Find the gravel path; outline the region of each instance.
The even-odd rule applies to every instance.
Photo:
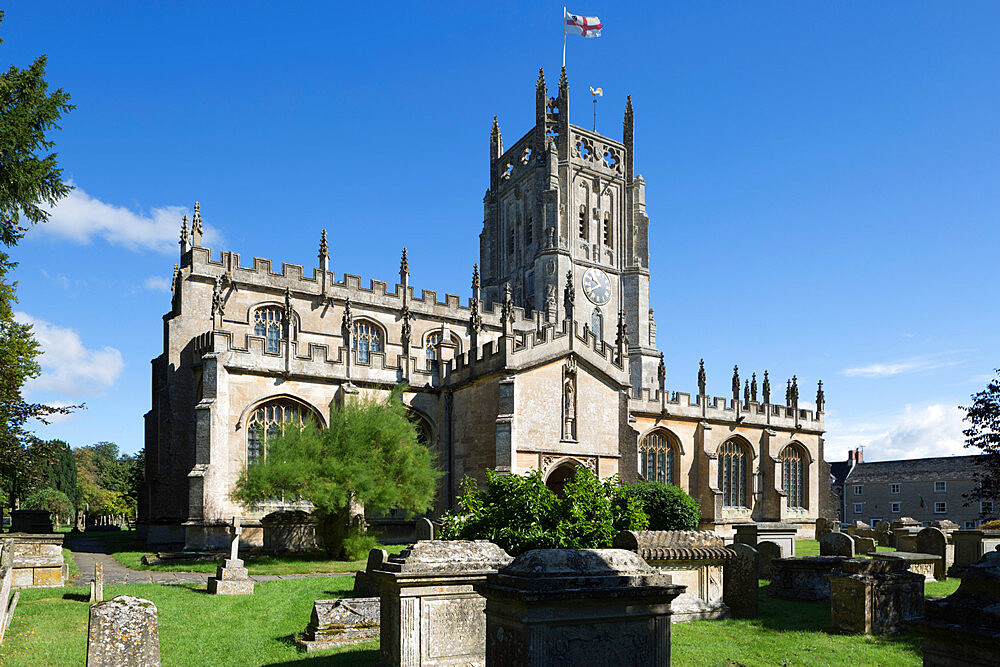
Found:
[[[72,581],[72,585],[85,586],[92,580],[96,562],[103,562],[104,581],[106,585],[137,584],[147,584],[151,583],[167,585],[188,584],[205,584],[210,575],[206,573],[182,572],[141,571],[128,568],[115,561],[99,537],[83,535],[67,536],[65,547],[69,549],[80,573]],[[257,582],[331,576],[353,576],[353,573],[331,573],[325,574],[255,575],[250,575],[251,579]]]

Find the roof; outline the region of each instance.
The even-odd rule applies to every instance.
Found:
[[[982,455],[940,457],[874,462],[859,463],[848,476],[850,483],[915,481],[958,480],[970,480],[978,470],[977,461]],[[831,464],[831,469],[839,464]]]
[[[840,461],[830,463],[830,475],[834,478],[834,484],[842,484],[850,471],[854,461]]]

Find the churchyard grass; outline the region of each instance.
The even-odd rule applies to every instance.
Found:
[[[796,541],[796,556],[820,556],[819,541],[810,539],[800,539]],[[876,546],[876,552],[890,552],[895,551],[895,548],[890,547]]]
[[[194,587],[154,585],[107,586],[104,598],[127,594],[151,600],[157,606],[162,665],[205,666],[289,664],[303,659],[319,664],[371,665],[377,657],[377,640],[352,647],[308,654],[301,653],[292,639],[306,628],[315,599],[340,597],[350,592],[353,582],[351,577],[301,579],[258,583],[252,596],[209,596],[204,585]],[[7,667],[83,664],[86,654],[88,611],[88,588],[73,588],[24,590],[0,655],[0,665]]]
[[[75,562],[72,557],[70,550],[64,547],[62,550],[63,557],[68,566],[68,578],[71,579],[79,574],[79,570]]]
[[[245,556],[241,553],[250,575],[261,575],[319,574],[352,572],[365,569],[367,559],[352,561],[331,560],[324,553],[294,554],[274,556]],[[215,573],[220,560],[187,560],[147,566],[141,559],[151,553],[141,542],[137,541],[133,531],[113,532],[97,533],[111,553],[113,559],[126,567],[137,570],[148,570],[166,572],[190,572]],[[377,545],[391,554],[398,553],[407,545]]]

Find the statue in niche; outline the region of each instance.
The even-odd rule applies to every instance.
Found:
[[[564,438],[569,439],[576,439],[576,412],[574,382],[573,378],[566,378],[564,385],[564,399],[563,403],[564,421]]]

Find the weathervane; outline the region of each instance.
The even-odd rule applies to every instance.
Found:
[[[595,88],[591,86],[590,91],[593,97],[594,109],[594,125],[593,129],[596,134],[596,113],[597,99],[599,96],[603,96],[603,91],[601,87]]]

